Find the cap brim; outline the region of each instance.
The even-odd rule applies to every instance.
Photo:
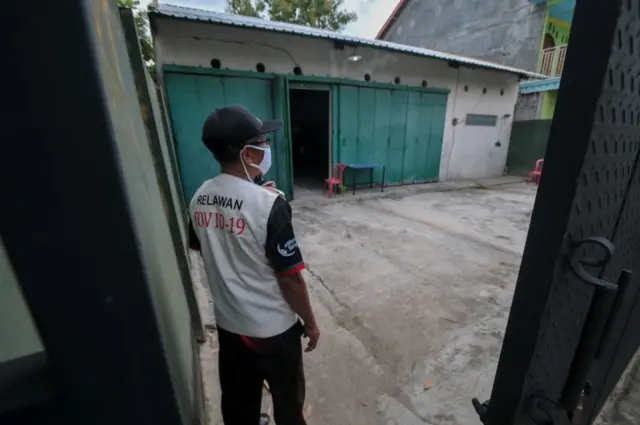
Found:
[[[281,129],[283,125],[283,121],[278,119],[274,120],[271,120],[263,121],[263,125],[258,134],[262,134],[271,133]]]

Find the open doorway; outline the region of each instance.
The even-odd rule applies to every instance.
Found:
[[[292,147],[293,173],[296,196],[308,191],[318,192],[322,190],[323,181],[329,176],[331,151],[330,93],[329,89],[311,89],[291,88],[290,93],[290,108]]]

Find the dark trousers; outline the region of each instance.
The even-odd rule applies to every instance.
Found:
[[[305,395],[305,381],[303,368],[301,339],[303,331],[302,325],[298,323],[282,334],[271,338],[258,340],[245,338],[218,328],[219,342],[219,371],[222,394],[222,417],[225,425],[259,425],[260,419],[263,381],[267,380],[273,401],[275,424],[280,425],[306,425],[303,415]]]

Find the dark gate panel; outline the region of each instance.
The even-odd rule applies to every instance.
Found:
[[[536,160],[543,158],[546,151],[552,120],[528,120],[526,121],[517,121],[513,123],[507,158],[507,171],[509,175],[520,176],[525,176],[534,168]]]
[[[13,2],[3,6],[3,39],[10,40],[3,52],[10,67],[3,67],[4,95],[12,100],[12,107],[5,112],[3,126],[7,143],[0,158],[0,192],[4,196],[0,213],[0,232],[7,254],[46,351],[54,398],[45,419],[28,421],[0,418],[2,425],[13,423],[179,425],[202,423],[196,391],[197,369],[193,333],[177,258],[178,232],[172,233],[166,215],[176,210],[171,203],[165,210],[162,197],[168,176],[158,176],[153,160],[154,140],[150,142],[136,90],[147,89],[135,81],[115,0],[70,0],[63,2]]]
[[[640,33],[638,3],[629,1],[594,0],[577,3],[565,69],[545,157],[545,167],[534,209],[506,334],[490,402],[482,417],[485,424],[500,425],[520,423],[526,415],[539,408],[531,404],[544,399],[565,417],[575,415],[583,424],[592,419],[637,347],[640,335],[629,323],[629,311],[635,301],[635,277],[623,300],[613,305],[614,286],[606,282],[617,282],[623,269],[640,270],[640,228],[637,215],[640,207],[640,177],[636,177],[640,129],[640,64],[637,59]],[[608,241],[613,241],[616,249],[609,263],[606,257]],[[586,375],[590,370],[592,383],[587,384]],[[612,305],[616,313],[607,321]],[[605,329],[607,338],[600,339]]]
[[[603,272],[603,278],[614,281],[624,269],[634,271],[629,290],[619,307],[620,312],[611,324],[610,339],[597,356],[589,377],[589,383],[595,390],[584,400],[582,423],[587,424],[594,419],[640,344],[640,307],[638,303],[638,289],[640,285],[640,183],[640,168],[637,163],[640,156],[640,58],[638,54],[640,47],[640,2],[624,0],[622,5],[615,32],[614,41],[598,108],[597,119],[602,130],[597,136],[596,142],[603,153],[615,156],[617,160],[596,171],[601,178],[609,180],[616,179],[627,183],[627,188],[617,184],[614,190],[604,195],[604,200],[623,198],[623,204],[611,237],[617,252]]]

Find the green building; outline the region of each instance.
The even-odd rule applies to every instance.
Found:
[[[534,4],[546,4],[546,11],[537,64],[537,71],[541,74],[548,76],[548,79],[523,82],[521,86],[521,97],[516,108],[516,120],[547,119],[553,118],[558,90],[560,83],[570,36],[570,32],[576,0],[529,0]]]

